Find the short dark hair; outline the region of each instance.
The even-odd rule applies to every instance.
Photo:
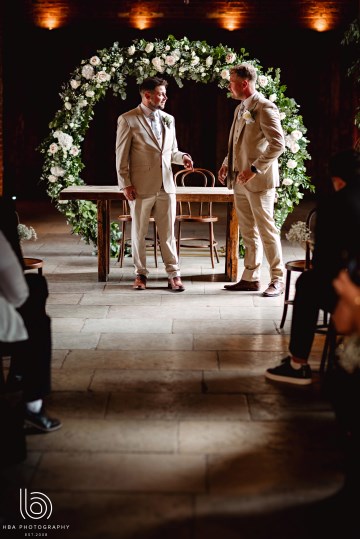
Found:
[[[360,152],[352,148],[344,150],[337,153],[331,157],[329,165],[329,171],[331,176],[339,177],[349,185],[360,184]]]
[[[155,88],[159,86],[163,86],[167,87],[168,86],[168,82],[166,80],[159,77],[150,77],[143,80],[139,87],[139,91],[141,95],[146,91],[151,91],[155,90]]]
[[[246,80],[252,81],[255,83],[257,79],[257,72],[254,66],[250,64],[246,63],[245,63],[238,65],[231,68],[230,71],[231,74],[236,74],[237,76]]]

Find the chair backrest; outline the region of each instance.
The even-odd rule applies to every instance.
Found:
[[[174,174],[174,181],[177,186],[182,187],[215,187],[215,175],[210,170],[202,168],[195,168],[190,170],[186,169],[180,170]],[[178,202],[178,215],[192,215],[194,212],[194,203],[186,202]],[[197,213],[200,217],[205,215],[212,216],[212,202],[202,202],[198,204],[198,209]],[[183,209],[186,208],[187,212]]]
[[[306,241],[305,256],[305,269],[311,269],[312,250],[313,252],[315,238],[314,233],[316,218],[316,208],[312,208],[309,212],[306,219],[306,226],[309,231],[310,229],[310,238]]]

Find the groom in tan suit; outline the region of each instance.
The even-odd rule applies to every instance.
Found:
[[[163,112],[167,98],[166,91],[167,81],[157,77],[144,79],[139,89],[142,101],[138,107],[120,116],[118,120],[116,143],[116,165],[119,185],[129,203],[132,219],[132,252],[136,276],[133,288],[139,290],[146,289],[148,271],[146,265],[146,250],[145,239],[151,214],[154,216],[157,226],[162,256],[168,276],[168,287],[176,293],[185,290],[181,280],[174,231],[176,212],[176,193],[171,164],[183,164],[185,168],[192,169],[194,165],[189,154],[179,151],[177,144],[174,117]]]
[[[257,75],[255,68],[249,64],[242,64],[231,69],[229,89],[233,98],[242,101],[235,110],[234,118],[229,137],[228,153],[219,171],[219,181],[224,184],[227,177],[227,186],[234,189],[234,200],[240,231],[245,247],[244,270],[240,281],[232,285],[225,285],[226,290],[239,291],[260,291],[260,271],[264,252],[270,268],[270,282],[263,295],[269,297],[279,296],[284,290],[283,278],[284,274],[280,236],[274,221],[275,188],[279,185],[279,171],[277,158],[284,152],[285,142],[278,109],[273,103],[255,90]]]

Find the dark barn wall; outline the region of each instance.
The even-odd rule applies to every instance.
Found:
[[[206,41],[212,45],[223,43],[237,50],[244,46],[252,58],[257,58],[263,67],[280,67],[282,82],[287,85],[286,94],[298,102],[310,140],[309,151],[312,157],[307,163],[308,172],[320,190],[325,179],[325,165],[331,152],[354,144],[353,118],[355,105],[354,88],[345,71],[350,61],[348,49],[340,44],[344,30],[321,33],[306,30],[279,28],[242,30],[230,32],[200,25],[163,25],[155,30],[141,31],[109,24],[80,24],[50,31],[37,28],[22,20],[20,14],[13,11],[8,12],[4,33],[4,189],[23,199],[45,197],[45,185],[39,182],[43,157],[36,149],[49,131],[48,125],[61,105],[59,94],[62,83],[67,82],[73,69],[99,49],[110,47],[115,40],[127,47],[133,39],[140,37],[151,40],[155,38],[163,39],[170,33],[179,38],[185,36]],[[179,89],[174,81],[170,80],[168,91],[169,99],[166,110],[175,115],[179,147],[191,153],[196,165],[217,171],[225,154],[229,129],[236,102],[226,97],[226,91],[221,91],[214,85],[186,82],[183,89]],[[82,176],[88,184],[116,184],[114,154],[116,120],[119,114],[137,105],[140,99],[134,79],[129,81],[126,101],[108,94],[95,110],[95,115],[83,144],[85,167]]]

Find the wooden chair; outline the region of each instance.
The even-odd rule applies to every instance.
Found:
[[[219,259],[217,249],[218,244],[214,236],[214,223],[218,221],[218,217],[212,215],[212,202],[202,202],[198,203],[182,202],[178,202],[178,207],[176,219],[178,224],[177,233],[177,249],[179,259],[180,257],[180,248],[183,247],[198,249],[209,249],[210,253],[212,268],[214,268],[214,254],[219,264]],[[177,186],[191,186],[214,187],[215,183],[215,176],[211,171],[201,168],[196,168],[192,170],[183,169],[175,173],[174,180]],[[207,238],[194,236],[192,237],[183,237],[181,234],[183,223],[208,224],[209,233]],[[190,242],[188,245],[183,242]],[[197,210],[194,209],[197,204]]]
[[[289,305],[293,305],[294,299],[289,297],[290,291],[292,272],[302,273],[311,268],[311,255],[312,251],[311,248],[312,238],[306,242],[305,251],[305,259],[293,260],[285,263],[286,275],[284,298],[284,306],[280,326],[281,330],[284,327],[286,319],[288,307]],[[316,208],[313,208],[308,214],[306,220],[306,225],[309,230],[313,231],[316,214]],[[324,313],[324,322],[322,326],[327,328],[327,313]],[[321,329],[320,325],[318,329]]]
[[[117,218],[121,225],[121,238],[119,242],[119,247],[118,262],[120,262],[120,267],[124,266],[123,265],[123,261],[126,245],[130,240],[126,238],[126,227],[127,223],[131,223],[132,219],[129,206],[127,201],[123,199],[122,204],[122,213]],[[154,217],[150,217],[148,222],[153,224],[153,238],[145,238],[153,243],[151,243],[152,248],[153,247],[155,263],[155,266],[158,267],[157,254],[157,249],[159,244],[158,237],[157,228]]]

